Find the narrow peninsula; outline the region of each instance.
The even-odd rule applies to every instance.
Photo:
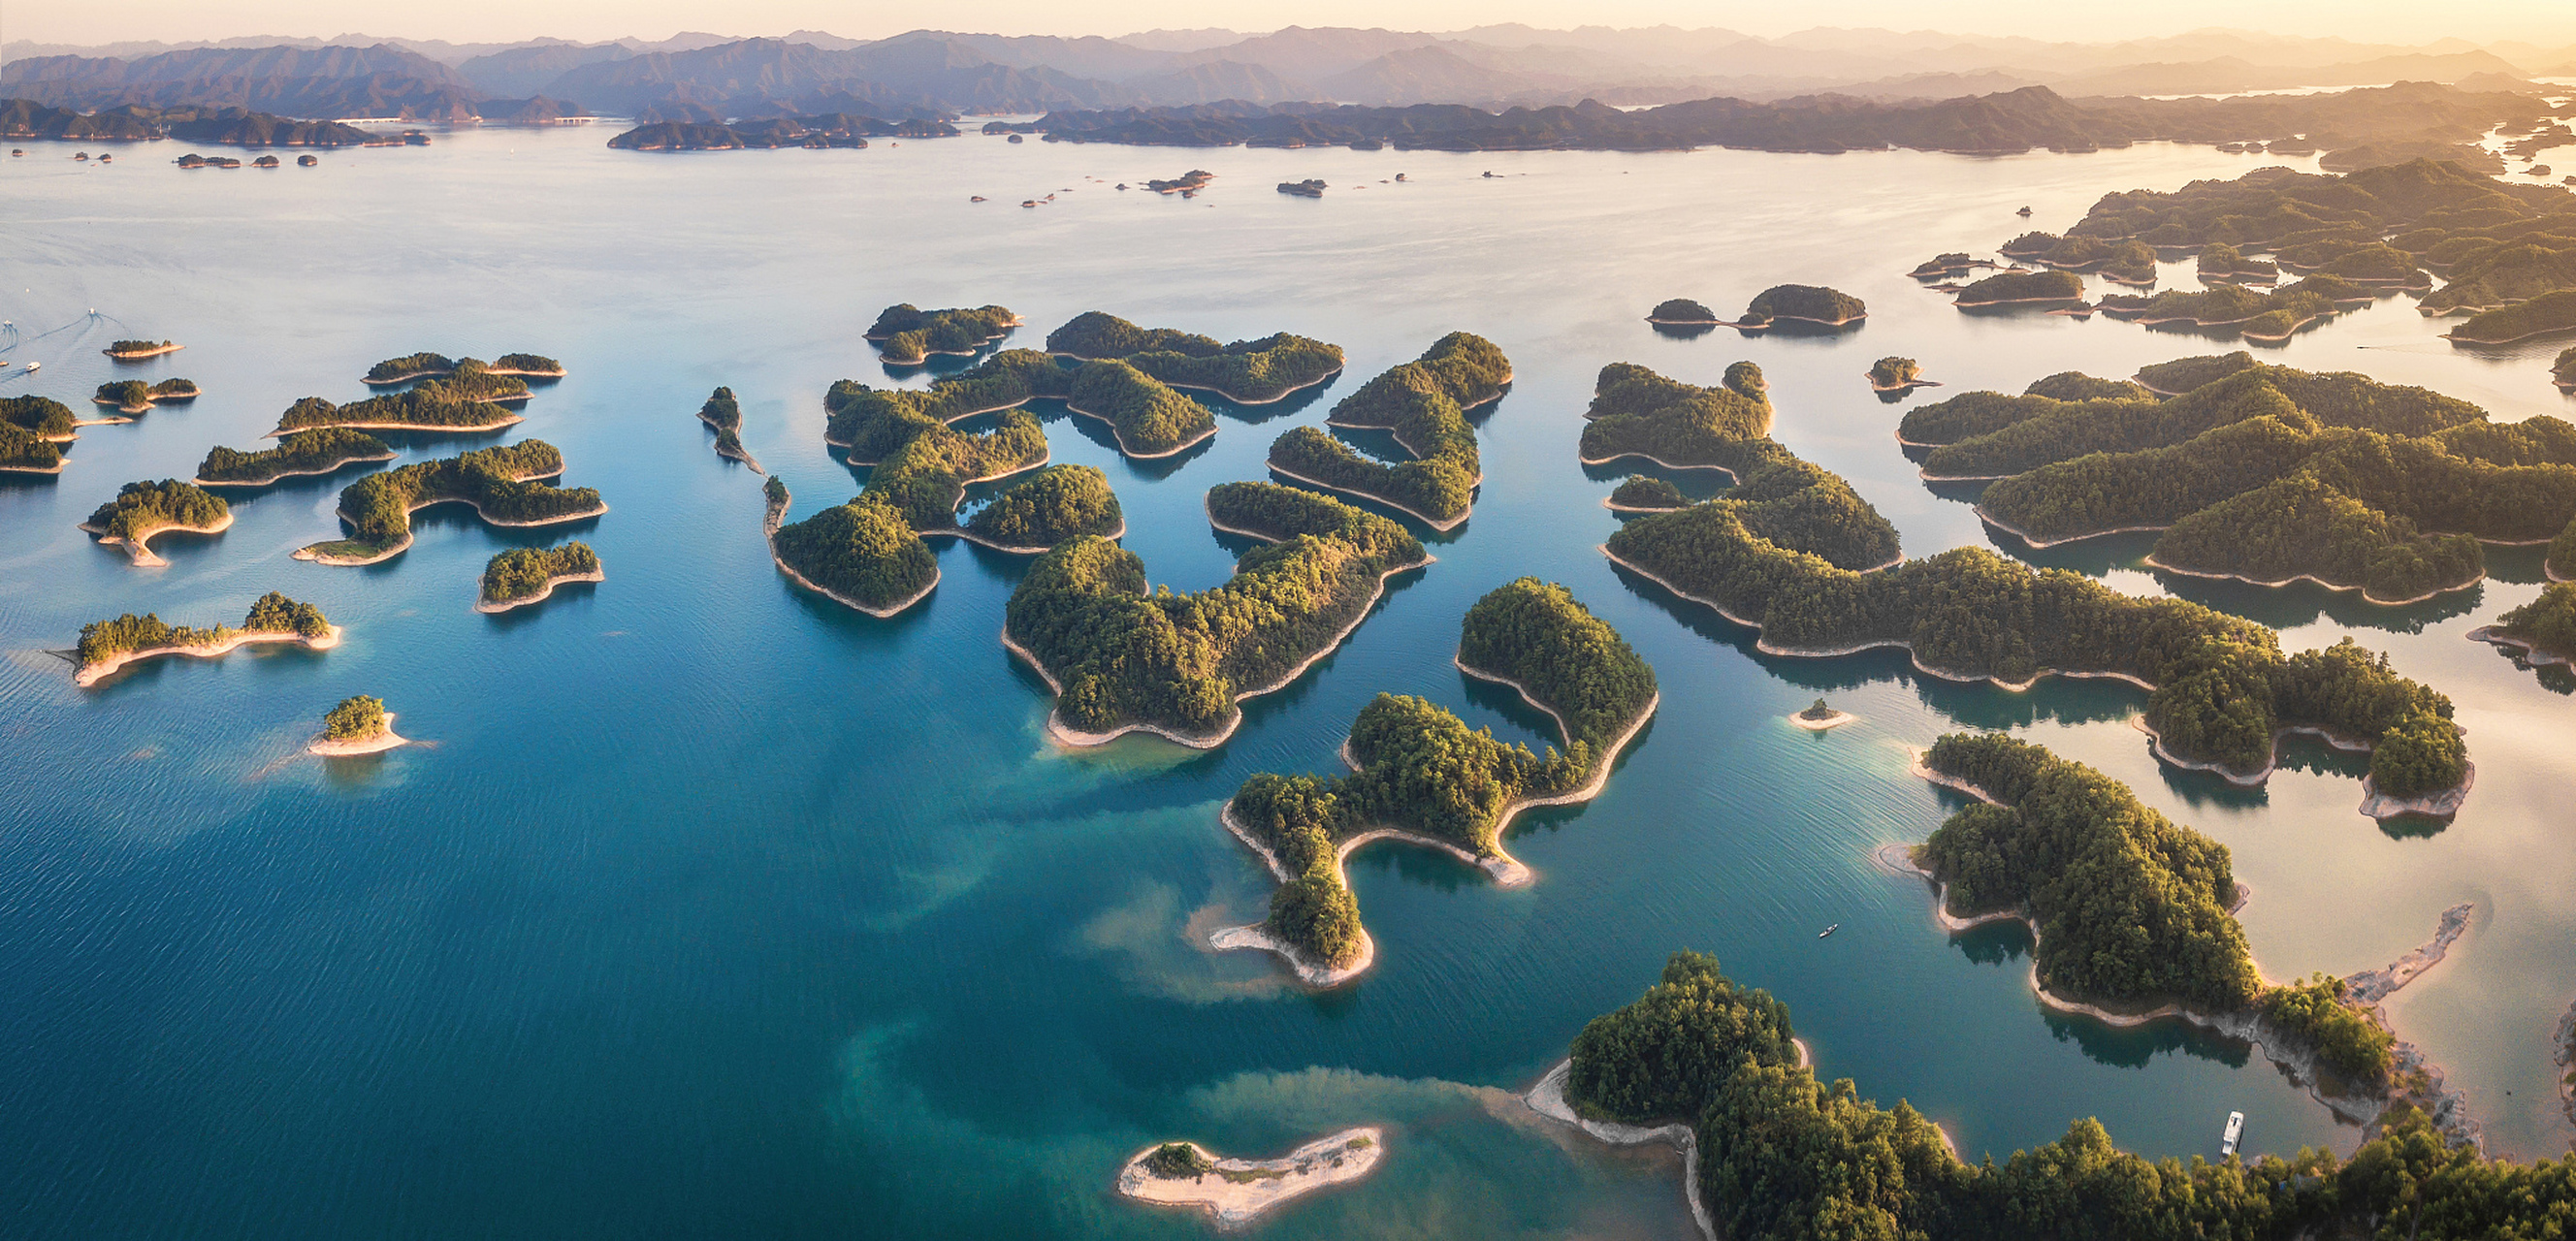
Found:
[[[484,522],[498,526],[535,527],[595,517],[609,511],[594,488],[559,488],[546,483],[565,469],[559,451],[542,440],[530,440],[408,466],[362,478],[341,491],[336,515],[349,527],[349,537],[312,544],[296,552],[294,558],[329,565],[354,566],[378,563],[407,549],[413,541],[409,514],[423,507],[444,502],[467,502]]]
[[[140,617],[130,614],[84,625],[77,645],[74,685],[89,688],[130,664],[165,657],[217,658],[245,645],[291,643],[322,651],[338,645],[343,630],[329,623],[319,608],[272,591],[255,600],[239,628],[219,624],[207,629],[169,625],[150,612]]]
[[[1279,954],[1298,977],[1313,986],[1336,986],[1368,968],[1376,956],[1342,869],[1349,853],[1372,840],[1391,839],[1441,850],[1480,868],[1506,887],[1530,883],[1532,873],[1501,847],[1511,818],[1531,806],[1581,803],[1598,794],[1618,758],[1649,721],[1660,699],[1653,671],[1619,634],[1558,586],[1523,577],[1484,596],[1466,615],[1456,664],[1466,675],[1510,686],[1557,724],[1566,749],[1539,756],[1469,727],[1454,714],[1423,699],[1382,693],[1361,713],[1342,752],[1353,772],[1337,778],[1252,776],[1221,814],[1226,827],[1255,850],[1280,884],[1264,922],[1215,931],[1209,943],[1219,949],[1260,949]]]
[[[1389,465],[1364,456],[1325,431],[1310,427],[1293,429],[1274,442],[1267,462],[1273,472],[1300,482],[1385,503],[1445,532],[1466,521],[1482,476],[1476,432],[1467,420],[1467,411],[1500,400],[1514,376],[1509,359],[1490,340],[1457,331],[1434,343],[1418,360],[1392,368],[1338,402],[1326,421],[1332,426],[1383,429],[1416,460]]]
[[[233,522],[228,503],[193,484],[172,479],[124,484],[115,498],[99,506],[79,528],[98,536],[101,545],[126,547],[136,567],[161,567],[169,563],[151,551],[147,541],[164,532],[211,534],[227,529]]]
[[[476,611],[493,615],[542,602],[552,595],[557,585],[569,582],[603,582],[604,574],[598,554],[585,543],[573,541],[551,549],[515,548],[493,555],[480,578]]]

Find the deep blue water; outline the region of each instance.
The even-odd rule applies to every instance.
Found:
[[[1583,470],[1574,449],[1594,372],[1624,359],[1705,384],[1740,357],[1767,369],[1784,443],[1852,479],[1922,553],[1989,540],[1960,495],[1918,482],[1860,372],[1882,353],[1914,355],[1953,392],[2224,347],[2105,320],[1964,317],[1902,275],[1924,257],[2071,223],[2100,192],[2235,174],[2259,162],[2188,147],[2034,156],[1164,151],[957,139],[843,151],[640,157],[582,131],[457,134],[430,148],[326,153],[319,169],[180,173],[168,142],[79,166],[55,143],[0,164],[0,299],[9,392],[79,400],[108,376],[192,376],[204,398],[84,433],[60,479],[0,486],[0,1199],[24,1236],[1187,1236],[1201,1225],[1115,1200],[1109,1178],[1138,1146],[1175,1135],[1254,1155],[1351,1123],[1395,1125],[1383,1171],[1263,1225],[1286,1236],[1673,1236],[1688,1226],[1670,1156],[1603,1150],[1537,1124],[1513,1101],[1589,1018],[1636,995],[1672,949],[1698,947],[1788,1000],[1825,1073],[1939,1119],[1972,1156],[2045,1141],[2085,1114],[2147,1154],[2211,1154],[2226,1111],[2246,1110],[2252,1151],[2354,1140],[2257,1054],[2173,1027],[2120,1032],[2042,1012],[2013,931],[1942,936],[1922,886],[1874,870],[1871,848],[1927,835],[1955,803],[1905,774],[1905,748],[1959,727],[2009,727],[2110,772],[2235,851],[2255,954],[2273,977],[2379,965],[2426,938],[2445,905],[2478,902],[2472,935],[2393,1006],[2399,1026],[2465,1083],[2497,1149],[2530,1156],[2563,1150],[2545,1038],[2576,986],[2565,809],[2569,690],[2461,636],[2538,592],[2538,553],[2498,553],[2495,581],[2411,610],[2328,593],[2158,581],[2116,540],[2031,556],[2246,613],[2303,647],[2354,634],[2457,699],[2480,775],[2467,811],[2437,834],[2389,834],[2357,814],[2359,764],[2310,748],[2259,791],[2159,768],[2128,721],[2142,696],[2107,682],[2052,682],[2025,694],[1927,681],[1889,652],[1821,662],[1756,655],[1750,634],[1608,566],[1610,470]],[[1221,412],[1217,438],[1172,462],[1123,463],[1099,423],[1054,416],[1054,456],[1108,471],[1151,577],[1185,591],[1221,582],[1245,543],[1209,531],[1199,498],[1215,482],[1259,477],[1269,441],[1453,328],[1494,338],[1516,361],[1518,385],[1481,424],[1486,482],[1475,511],[1341,648],[1205,755],[1142,739],[1069,754],[1044,741],[1045,688],[995,641],[1022,559],[935,540],[944,580],[923,606],[881,622],[791,589],[761,548],[759,478],[714,456],[693,411],[717,383],[741,394],[747,444],[812,513],[861,483],[821,445],[821,393],[835,377],[888,381],[858,333],[892,301],[1017,308],[1023,345],[1087,308],[1231,339],[1292,330],[1343,344],[1349,371],[1317,400]],[[1541,878],[1509,892],[1440,857],[1378,845],[1351,865],[1381,963],[1354,986],[1310,996],[1256,955],[1201,952],[1204,929],[1259,915],[1268,881],[1215,816],[1250,772],[1327,770],[1354,714],[1377,691],[1424,694],[1509,737],[1544,742],[1546,719],[1450,667],[1460,614],[1487,589],[1526,573],[1566,583],[1656,666],[1665,704],[1596,803],[1525,817],[1509,845]],[[503,436],[412,440],[405,461],[543,437],[613,511],[568,529],[497,531],[455,507],[421,513],[416,547],[371,569],[296,563],[355,470],[237,498],[230,532],[160,540],[172,568],[139,571],[71,527],[125,480],[187,475],[211,444],[245,447],[297,396],[355,399],[372,360],[416,350],[556,355],[571,369]],[[2544,354],[2459,355],[2401,298],[2302,336],[2272,357],[2437,387],[2513,418],[2562,410]],[[129,610],[229,622],[266,589],[317,602],[349,631],[342,648],[155,664],[82,692],[59,657],[85,621]],[[1840,338],[1657,337],[1640,318],[1670,295],[1729,309],[1780,281],[1832,284],[1869,300],[1869,325]],[[501,618],[473,613],[474,578],[493,551],[572,537],[599,549],[608,579]],[[363,761],[298,757],[322,710],[349,693],[380,694],[422,746]],[[1194,202],[1109,189],[1194,165],[1220,175]],[[113,373],[98,348],[130,334],[180,339],[186,351]],[[1780,718],[1821,693],[1865,721],[1819,738]],[[1313,202],[1268,187],[1314,174],[1335,187]]]

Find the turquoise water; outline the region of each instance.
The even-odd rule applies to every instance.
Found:
[[[2100,192],[2235,174],[2262,161],[2185,148],[2029,156],[1164,151],[965,139],[846,151],[635,157],[571,130],[457,135],[429,148],[325,154],[319,169],[179,173],[166,142],[98,168],[49,143],[1,166],[0,314],[19,327],[2,391],[85,398],[115,336],[172,336],[187,350],[115,375],[194,377],[204,398],[84,434],[60,480],[0,485],[0,997],[0,1191],[26,1235],[1194,1235],[1202,1225],[1116,1200],[1108,1184],[1128,1153],[1167,1136],[1263,1155],[1348,1123],[1391,1123],[1390,1159],[1372,1180],[1286,1209],[1264,1231],[1300,1236],[1675,1236],[1689,1228],[1670,1155],[1607,1151],[1539,1126],[1514,1102],[1588,1018],[1635,996],[1672,949],[1696,946],[1789,1001],[1823,1071],[1939,1119],[1969,1153],[2008,1153],[2094,1114],[2134,1150],[2211,1155],[2226,1111],[2247,1111],[2252,1151],[2355,1139],[2247,1049],[2170,1026],[2120,1032],[2042,1012],[2015,932],[1941,935],[1921,884],[1876,871],[1870,849],[1927,835],[1954,803],[1905,774],[1905,748],[1957,727],[2009,727],[2102,768],[2235,850],[2254,952],[2273,977],[2379,965],[2425,939],[2445,905],[2478,902],[2472,934],[2394,1006],[2398,1024],[2465,1084],[2496,1148],[2528,1157],[2565,1149],[2544,1043],[2575,988],[2566,678],[2542,678],[2461,635],[2538,592],[2538,554],[2498,554],[2496,581],[2410,610],[2374,609],[2331,592],[2172,584],[2318,646],[2351,632],[2459,700],[2480,781],[2446,831],[2391,835],[2358,814],[2358,764],[2311,748],[2257,791],[2155,765],[2120,685],[2052,682],[2024,695],[1926,680],[1893,654],[1791,662],[1601,559],[1611,478],[1574,460],[1593,372],[1623,359],[1706,384],[1741,357],[1768,371],[1786,444],[1852,479],[1922,553],[1989,540],[1960,494],[1917,481],[1861,371],[1898,352],[1959,392],[2076,368],[2107,375],[2210,346],[2105,320],[1963,317],[1901,274],[1923,258],[2073,221]],[[860,485],[821,445],[821,391],[839,376],[886,381],[859,333],[887,303],[1011,305],[1025,343],[1092,307],[1231,339],[1287,329],[1343,344],[1350,370],[1314,401],[1221,411],[1216,439],[1169,462],[1123,463],[1099,423],[1050,414],[1054,456],[1108,471],[1153,580],[1195,590],[1223,580],[1244,543],[1208,530],[1199,499],[1361,380],[1458,328],[1491,336],[1516,360],[1519,384],[1481,423],[1487,479],[1475,513],[1333,654],[1207,755],[1141,739],[1070,755],[1044,742],[1045,690],[995,640],[1022,559],[939,540],[943,582],[921,607],[881,622],[790,589],[761,548],[759,478],[714,456],[693,411],[717,383],[741,394],[746,442],[810,513]],[[1448,663],[1468,603],[1522,573],[1565,582],[1656,666],[1664,707],[1594,804],[1525,817],[1509,844],[1540,880],[1510,892],[1439,856],[1376,845],[1350,867],[1381,963],[1355,985],[1319,997],[1285,987],[1265,958],[1200,952],[1204,929],[1260,914],[1269,884],[1215,810],[1252,771],[1328,771],[1352,717],[1379,690],[1424,694],[1509,737],[1544,741],[1545,718]],[[421,349],[556,355],[571,368],[506,435],[407,443],[405,461],[538,436],[613,510],[567,529],[506,531],[431,509],[406,555],[363,570],[296,563],[353,471],[237,498],[230,532],[159,540],[170,569],[137,571],[71,527],[125,480],[187,475],[211,444],[246,446],[297,396],[355,399],[370,361]],[[85,621],[127,610],[229,621],[268,588],[317,602],[349,631],[342,648],[157,664],[80,692],[57,656]],[[2274,357],[2435,386],[2512,418],[2563,410],[2543,356],[2457,355],[2400,299],[2300,337]],[[1780,281],[1833,284],[1870,301],[1869,325],[1844,338],[1657,337],[1640,317],[1669,295],[1729,308]],[[494,550],[571,536],[599,549],[608,579],[501,618],[473,613],[474,577]],[[349,693],[380,694],[421,747],[329,763],[297,755],[324,708]],[[2154,592],[2139,545],[2104,541],[2034,556]],[[1193,202],[1107,188],[1197,166],[1220,178]],[[1816,737],[1780,718],[1822,693],[1864,722]],[[1321,202],[1271,192],[1311,175],[1335,186]]]

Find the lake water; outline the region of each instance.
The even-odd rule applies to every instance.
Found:
[[[2495,1149],[2528,1157],[2565,1150],[2546,1041],[2576,987],[2570,689],[2461,636],[2538,593],[2538,550],[2494,554],[2495,580],[2415,609],[2383,610],[2325,591],[2171,586],[2278,626],[2293,648],[2355,635],[2458,701],[2479,781],[2458,821],[2434,833],[2387,832],[2358,814],[2360,763],[2306,747],[2259,791],[2159,767],[2128,721],[2143,697],[2117,684],[2052,682],[2024,694],[1926,681],[1893,654],[1798,662],[1755,654],[1750,634],[1614,571],[1596,550],[1617,522],[1574,451],[1595,371],[1622,359],[1709,384],[1739,357],[1766,368],[1784,443],[1849,479],[1901,528],[1910,555],[1990,540],[1960,494],[1921,484],[1861,374],[1881,354],[1913,355],[1952,393],[2232,347],[2103,319],[1963,316],[1902,274],[1922,258],[2071,224],[2101,192],[2233,175],[2268,162],[2193,147],[2027,156],[1191,151],[959,140],[679,157],[607,152],[598,128],[443,135],[435,147],[324,153],[316,170],[178,172],[166,142],[82,166],[58,143],[0,163],[0,314],[17,325],[4,392],[83,402],[116,336],[174,337],[187,350],[114,375],[194,377],[203,399],[84,433],[61,478],[0,486],[0,1191],[18,1236],[1193,1236],[1203,1225],[1116,1199],[1109,1181],[1128,1153],[1169,1136],[1258,1156],[1351,1123],[1390,1124],[1390,1157],[1373,1180],[1286,1209],[1271,1236],[1677,1236],[1690,1229],[1670,1155],[1608,1151],[1537,1124],[1512,1098],[1685,946],[1788,1000],[1823,1072],[1939,1119],[1973,1157],[2046,1141],[2089,1114],[2135,1151],[2212,1155],[2227,1111],[2246,1111],[2252,1152],[2356,1140],[2257,1053],[2174,1026],[2119,1032],[2040,1010],[2017,931],[1944,937],[1922,886],[1872,868],[1873,847],[1924,838],[1956,803],[1905,774],[1905,748],[1962,727],[2007,727],[2102,769],[2234,850],[2253,950],[2273,978],[2381,965],[2427,938],[2444,906],[2477,903],[2468,938],[2393,1004],[2397,1023],[2465,1085]],[[1151,577],[1186,591],[1221,582],[1245,544],[1210,532],[1199,499],[1213,483],[1259,477],[1270,440],[1453,328],[1485,334],[1515,359],[1518,385],[1481,424],[1486,481],[1475,511],[1348,641],[1210,754],[1139,739],[1073,754],[1045,742],[1046,692],[995,640],[1022,559],[937,540],[944,580],[923,606],[881,622],[791,589],[763,554],[759,478],[714,456],[693,411],[718,383],[741,394],[745,441],[810,514],[860,485],[821,443],[823,389],[840,376],[887,382],[859,332],[891,302],[1013,306],[1021,345],[1088,308],[1232,339],[1287,329],[1342,344],[1349,371],[1316,400],[1221,413],[1215,440],[1170,462],[1122,463],[1099,423],[1050,415],[1054,456],[1108,471]],[[1266,957],[1200,951],[1205,928],[1260,915],[1270,882],[1215,816],[1253,771],[1327,771],[1356,711],[1379,690],[1423,694],[1504,735],[1540,742],[1545,719],[1450,666],[1461,614],[1483,592],[1524,573],[1564,582],[1655,665],[1664,706],[1596,803],[1523,818],[1509,845],[1540,877],[1514,892],[1423,851],[1372,846],[1350,868],[1380,964],[1329,995],[1289,989]],[[410,442],[405,460],[541,436],[613,510],[569,529],[503,531],[432,509],[409,553],[369,569],[296,563],[354,471],[239,498],[229,533],[159,541],[171,568],[139,571],[72,528],[125,480],[187,476],[210,445],[248,446],[298,396],[356,399],[368,363],[416,350],[556,355],[570,368],[505,436]],[[2304,335],[2267,357],[2437,387],[2512,419],[2566,408],[2545,377],[2554,348],[2459,354],[2400,297]],[[317,602],[349,632],[340,649],[160,663],[82,692],[59,657],[83,622],[129,610],[211,624],[269,588]],[[1641,315],[1672,295],[1731,310],[1775,282],[1827,283],[1868,299],[1869,324],[1836,339],[1656,336]],[[570,536],[599,549],[608,580],[500,618],[469,609],[488,555]],[[380,694],[422,746],[359,762],[298,757],[324,708],[350,693]],[[2045,554],[2144,593],[2144,541]],[[1197,166],[1219,178],[1193,201],[1109,188]],[[1822,693],[1864,722],[1815,737],[1781,719]],[[1318,202],[1270,189],[1312,175],[1334,187]]]

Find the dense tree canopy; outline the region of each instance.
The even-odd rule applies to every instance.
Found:
[[[205,528],[218,524],[229,514],[228,503],[192,484],[171,478],[154,482],[134,482],[123,485],[115,498],[98,506],[83,525],[103,537],[129,540],[163,527]]]
[[[13,423],[0,421],[0,470],[15,470],[37,472],[52,472],[59,469],[63,460],[60,448],[55,444]]]
[[[542,440],[529,440],[394,469],[362,478],[342,490],[338,511],[353,533],[345,540],[315,544],[311,550],[329,556],[377,556],[409,541],[411,510],[444,501],[467,501],[486,519],[521,524],[544,524],[592,515],[603,508],[598,492],[591,488],[559,488],[542,481],[563,472],[561,453]]]
[[[372,696],[360,695],[344,699],[326,713],[323,732],[325,738],[334,741],[353,741],[379,736],[388,730],[389,722],[381,699]]]
[[[68,406],[49,398],[33,395],[0,396],[0,421],[27,431],[42,438],[58,440],[71,438],[75,431],[75,416]]]
[[[1213,390],[1236,401],[1268,402],[1327,378],[1343,367],[1343,353],[1339,346],[1287,333],[1223,344],[1208,337],[1171,328],[1146,329],[1102,311],[1085,312],[1048,336],[1047,351],[1084,360],[1120,360],[1172,387]]]
[[[240,633],[291,633],[310,640],[327,635],[331,626],[318,607],[271,591],[253,603],[239,628],[219,624],[207,629],[169,625],[150,613],[139,617],[132,614],[84,625],[77,646],[78,665],[87,667],[124,653],[160,647],[191,647],[220,643]]]
[[[1510,362],[1492,342],[1457,331],[1434,343],[1419,359],[1389,369],[1338,402],[1329,420],[1337,425],[1386,429],[1415,460],[1390,465],[1369,459],[1322,430],[1297,427],[1273,443],[1269,462],[1281,471],[1334,488],[1383,500],[1437,523],[1453,522],[1467,513],[1482,477],[1476,433],[1465,417],[1465,409],[1497,399],[1513,376]]]
[[[512,548],[492,556],[480,579],[480,597],[486,603],[500,603],[533,598],[545,591],[554,579],[600,573],[602,564],[594,550],[584,543],[575,540],[551,549]]]
[[[281,438],[275,447],[247,453],[221,446],[211,449],[197,471],[198,482],[244,485],[262,485],[291,474],[325,473],[351,461],[389,460],[395,453],[383,441],[363,432],[340,427],[329,427],[315,430],[295,432]]]
[[[1046,548],[1081,535],[1114,537],[1124,529],[1123,513],[1105,474],[1089,465],[1064,464],[1045,467],[1002,492],[973,515],[964,528],[979,538],[1002,546]]]
[[[1756,295],[1749,304],[1741,322],[1754,325],[1769,324],[1782,318],[1830,325],[1840,325],[1866,317],[1866,308],[1861,299],[1828,287],[1779,284]]]
[[[1676,485],[1667,480],[1641,475],[1630,475],[1615,488],[1610,497],[1610,503],[1617,508],[1635,510],[1669,510],[1687,506],[1690,502]]]
[[[2084,288],[2082,278],[2069,271],[2050,270],[2034,272],[2008,271],[1989,276],[1969,284],[1956,295],[1955,304],[1963,308],[2023,302],[2073,301],[2082,299]]]
[[[901,365],[922,362],[931,354],[967,355],[1004,336],[1021,322],[1011,310],[997,305],[925,311],[908,304],[897,304],[884,309],[865,335],[867,339],[877,342],[887,361]]]

